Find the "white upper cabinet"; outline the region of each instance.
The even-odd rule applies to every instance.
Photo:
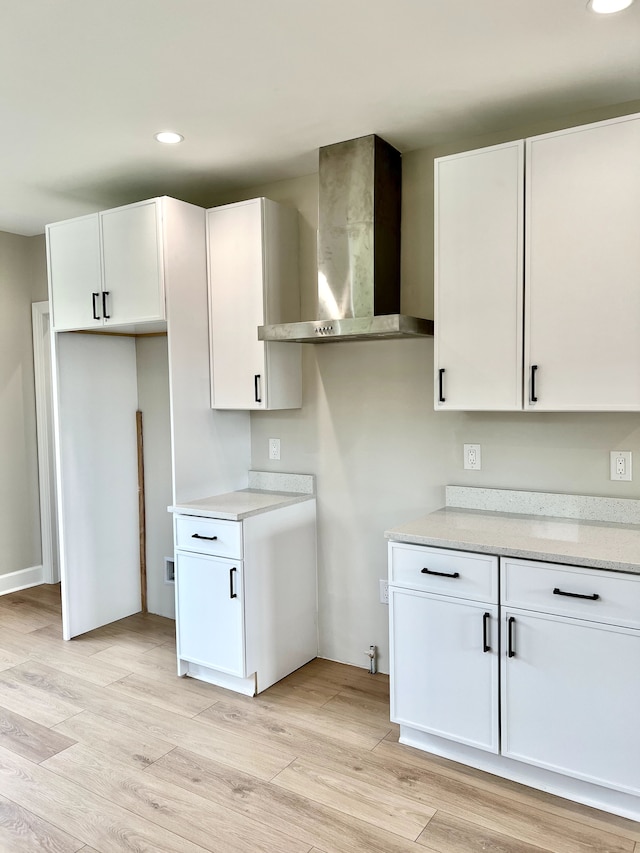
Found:
[[[525,339],[526,389],[525,408],[540,410],[640,410],[640,155],[640,117],[613,120],[527,140],[526,278]]]
[[[99,214],[90,215],[49,225],[46,230],[49,284],[52,307],[52,328],[57,329],[83,329],[101,326],[101,295],[102,285]]]
[[[106,311],[102,314],[106,325],[131,321],[142,322],[163,319],[164,315],[164,291],[162,247],[162,211],[160,198],[100,213],[103,259],[103,285]]]
[[[631,116],[539,136],[521,141],[435,160],[435,296],[436,322],[435,409],[469,410],[623,411],[640,409],[640,241],[637,236],[640,214],[640,116]]]
[[[258,341],[257,326],[299,320],[298,251],[298,211],[263,198],[212,208],[207,212],[208,271],[211,353],[212,408],[249,410],[297,408],[301,407],[301,348],[299,344]]]
[[[60,331],[129,325],[164,320],[163,213],[165,199],[158,198],[47,226],[47,240],[50,293],[54,331]]]
[[[522,408],[522,338],[524,141],[506,144],[442,158],[435,162],[435,405],[436,409],[514,410]]]

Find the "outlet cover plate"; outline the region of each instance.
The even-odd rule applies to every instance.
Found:
[[[478,444],[464,444],[464,469],[473,470],[481,470],[481,446]]]
[[[269,450],[269,460],[280,460],[280,438],[269,438],[268,442]]]
[[[614,481],[632,481],[632,455],[631,451],[610,451],[610,479]]]

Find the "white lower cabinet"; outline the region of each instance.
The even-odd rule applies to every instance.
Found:
[[[230,521],[178,512],[174,516],[175,543],[176,621],[178,672],[249,695],[259,693],[318,655],[315,500],[309,500],[254,515],[239,521]]]
[[[640,705],[640,683],[635,675],[640,669],[640,576],[505,558],[501,560],[501,591],[504,658],[501,675],[502,709],[502,755],[629,794],[640,795],[640,729],[637,724],[637,710]]]
[[[177,591],[177,612],[184,616],[178,621],[177,640],[181,657],[225,673],[242,678],[246,677],[245,666],[243,571],[242,561],[234,562],[204,555],[188,554],[178,551],[176,563]]]
[[[391,718],[396,722],[493,752],[498,753],[498,716],[497,711],[498,655],[497,607],[477,602],[462,601],[408,590],[390,588],[393,645]]]
[[[454,591],[477,588],[470,575],[480,576],[482,564],[493,558],[494,584],[498,581],[498,558],[394,542],[390,544],[391,719],[401,725],[401,742],[639,821],[640,817],[640,727],[636,724],[640,701],[640,576],[500,557],[500,604],[456,598]],[[427,589],[446,578],[451,586],[449,595]],[[407,560],[415,562],[413,579],[407,568]]]
[[[502,755],[614,789],[640,795],[640,732],[637,716],[640,705],[640,683],[636,675],[640,670],[640,631],[546,614],[506,609],[503,618],[506,644],[513,657],[506,657],[502,672]]]

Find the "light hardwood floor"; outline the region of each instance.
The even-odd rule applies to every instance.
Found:
[[[398,745],[397,727],[389,722],[387,677],[318,659],[252,700],[196,681],[176,678],[173,622],[160,617],[136,615],[66,643],[61,640],[59,587],[42,586],[0,598],[0,850],[9,853],[74,853],[144,853],[412,853],[623,853],[640,853],[640,826]]]

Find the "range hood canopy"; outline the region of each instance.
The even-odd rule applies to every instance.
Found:
[[[258,329],[259,340],[313,343],[347,340],[433,336],[433,321],[400,315],[401,154],[376,134],[320,148],[319,153],[318,292],[318,320],[263,326]]]

